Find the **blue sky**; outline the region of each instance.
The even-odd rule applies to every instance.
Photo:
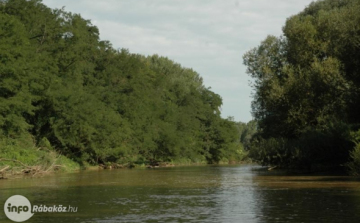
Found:
[[[251,94],[252,90],[249,86],[250,79],[246,73],[246,68],[242,62],[242,55],[252,48],[258,46],[267,35],[281,36],[281,30],[287,18],[303,10],[313,0],[100,0],[43,0],[44,4],[52,8],[61,8],[65,6],[66,11],[81,14],[83,18],[88,19],[99,28],[101,40],[110,40],[114,48],[127,48],[130,52],[146,55],[156,54],[170,58],[184,67],[192,68],[203,77],[205,86],[209,87],[223,98],[222,117],[233,116],[236,121],[247,122],[251,120]]]

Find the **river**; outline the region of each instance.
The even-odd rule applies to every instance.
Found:
[[[77,212],[55,213],[35,213],[27,222],[95,222],[102,223],[125,222],[214,222],[255,223],[286,222],[352,222],[360,222],[360,178],[337,176],[320,176],[286,175],[276,171],[265,171],[255,166],[243,165],[241,166],[200,166],[151,169],[130,169],[91,171],[85,171],[78,173],[65,173],[33,178],[0,180],[0,201],[2,206],[11,195],[23,195],[34,205],[44,205],[48,207],[58,205],[77,207]],[[1,210],[0,222],[10,222]]]

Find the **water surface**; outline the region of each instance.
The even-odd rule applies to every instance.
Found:
[[[1,207],[7,198],[16,194],[26,196],[33,205],[70,205],[79,209],[76,213],[36,213],[28,222],[97,222],[101,223],[124,222],[255,222],[360,222],[360,182],[358,178],[339,176],[290,176],[274,171],[270,172],[260,171],[258,167],[252,166],[196,166],[194,167],[182,167],[155,169],[146,169],[85,171],[80,173],[60,174],[38,178],[5,180],[0,180],[0,201]],[[0,222],[10,222],[1,211]]]

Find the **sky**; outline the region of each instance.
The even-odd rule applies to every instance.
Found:
[[[77,13],[99,28],[101,40],[109,40],[115,49],[124,48],[135,54],[150,55],[156,54],[167,57],[187,68],[193,68],[203,79],[204,85],[222,97],[223,103],[221,109],[222,117],[226,118],[232,116],[235,121],[247,122],[252,120],[251,111],[252,90],[249,84],[251,79],[246,72],[246,68],[243,64],[242,56],[251,49],[258,46],[268,35],[280,36],[287,18],[302,11],[313,0],[75,0],[43,0],[44,4],[51,8],[62,8],[73,13]]]

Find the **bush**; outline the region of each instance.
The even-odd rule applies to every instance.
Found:
[[[24,134],[23,136],[16,139],[11,138],[7,137],[1,136],[0,141],[0,168],[6,166],[10,166],[10,170],[13,172],[19,172],[24,169],[31,167],[36,167],[40,171],[47,171],[55,169],[58,169],[66,171],[70,171],[79,170],[80,168],[79,164],[71,160],[64,156],[57,153],[50,148],[42,146],[43,147],[36,147],[31,136]]]
[[[285,162],[286,163],[288,159],[287,149],[286,144],[286,140],[282,138],[273,138],[265,139],[261,137],[257,136],[252,142],[250,147],[249,156],[250,158],[259,163],[265,166],[268,165],[286,166]]]
[[[255,137],[251,145],[250,154],[251,158],[263,165],[274,165],[282,168],[297,169],[301,169],[309,171],[316,171],[317,169],[330,170],[339,168],[348,161],[349,153],[354,144],[351,141],[348,126],[341,124],[331,125],[326,129],[309,129],[303,133],[297,138],[288,139],[286,138],[271,138],[265,139],[259,136]]]
[[[353,175],[360,175],[360,143],[356,143],[356,145],[353,151],[350,152],[350,156],[352,160],[349,162],[348,162],[346,166],[347,166],[350,174]]]
[[[346,165],[350,174],[353,175],[360,175],[360,130],[356,131],[358,132],[352,132],[352,134],[351,135],[355,143],[355,147],[354,148],[350,153],[351,162],[350,160]]]

